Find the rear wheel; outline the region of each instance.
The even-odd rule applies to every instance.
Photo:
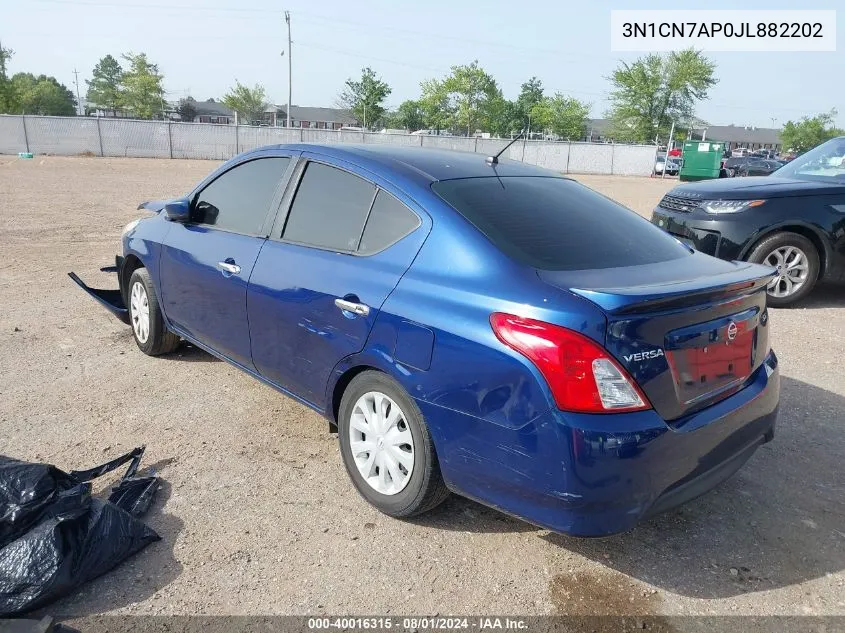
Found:
[[[144,267],[134,270],[130,278],[128,290],[130,323],[135,341],[141,351],[150,356],[155,356],[174,351],[179,344],[180,340],[178,336],[167,330],[149,274]]]
[[[366,371],[354,378],[344,392],[339,409],[338,430],[341,453],[347,471],[358,492],[370,503],[385,514],[396,517],[408,517],[420,514],[440,504],[448,495],[428,428],[417,406],[400,385],[386,375],[376,371]]]
[[[778,275],[767,287],[768,304],[774,307],[785,307],[793,304],[805,297],[813,288],[818,278],[820,266],[818,251],[810,240],[802,235],[790,232],[781,232],[765,238],[751,252],[748,260],[777,268]]]

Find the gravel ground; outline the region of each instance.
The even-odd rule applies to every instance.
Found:
[[[190,346],[164,358],[147,358],[136,349],[129,330],[80,292],[65,274],[72,269],[94,285],[114,283],[98,267],[112,264],[122,226],[135,217],[138,201],[182,193],[217,165],[208,161],[38,157],[27,161],[5,156],[0,164],[0,453],[70,468],[90,467],[142,443],[148,446],[145,463],[154,466],[165,482],[147,520],[164,539],[49,609],[64,614],[489,614],[845,614],[845,387],[841,355],[845,345],[845,289],[820,289],[799,309],[772,311],[773,342],[782,362],[782,402],[777,439],[760,450],[739,474],[702,499],[645,523],[628,534],[597,540],[580,540],[547,532],[456,496],[424,518],[400,522],[377,513],[356,494],[343,469],[336,440],[321,417],[235,369]],[[672,180],[584,176],[580,180],[646,215]]]

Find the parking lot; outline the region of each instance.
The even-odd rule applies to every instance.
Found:
[[[136,348],[130,331],[79,290],[65,274],[72,270],[100,288],[117,282],[97,269],[113,263],[122,226],[139,214],[134,208],[143,200],[182,194],[218,164],[211,161],[37,157],[31,161],[0,155],[0,453],[28,460],[47,461],[65,469],[90,467],[142,443],[148,446],[145,464],[154,466],[165,481],[147,521],[163,539],[50,609],[50,613],[237,614],[753,614],[845,614],[845,312],[844,288],[820,288],[798,309],[772,311],[773,344],[781,360],[782,398],[776,440],[762,447],[740,473],[708,495],[618,537],[584,541],[551,533],[455,496],[430,514],[411,521],[390,520],[359,498],[343,469],[336,440],[320,416],[208,354],[186,345],[169,357],[148,358]],[[676,181],[586,175],[578,179],[645,215]]]

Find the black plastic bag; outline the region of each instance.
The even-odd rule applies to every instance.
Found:
[[[97,468],[66,473],[52,466],[22,462],[0,456],[0,615],[17,614],[42,606],[68,593],[78,586],[106,572],[159,537],[156,533],[116,503],[91,498],[89,481],[131,460],[129,469],[119,485],[114,487],[111,499],[126,502],[129,510],[134,513],[147,509],[157,484],[156,477],[137,478],[135,473],[144,449],[142,447]]]

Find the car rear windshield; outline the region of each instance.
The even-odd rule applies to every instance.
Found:
[[[435,192],[475,226],[503,252],[523,264],[546,270],[576,270],[610,268],[658,263],[687,256],[691,253],[675,239],[625,207],[572,180],[552,177],[485,177],[441,181],[431,184]]]

